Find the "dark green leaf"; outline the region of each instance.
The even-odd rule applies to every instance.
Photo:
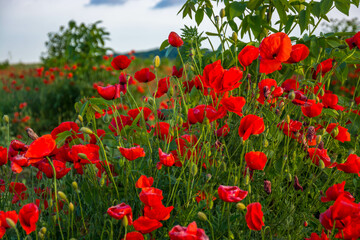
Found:
[[[299,22],[301,33],[302,34],[308,27],[310,16],[310,12],[308,8],[305,11],[305,9],[300,11],[299,16]]]
[[[355,6],[359,7],[360,1],[360,0],[352,0],[352,2]]]
[[[347,15],[348,16],[349,16],[350,2],[347,0],[335,0],[335,7],[341,12]]]
[[[176,49],[174,47],[170,46],[167,48],[167,50],[165,54],[166,59],[172,51],[174,49]]]
[[[167,38],[166,40],[163,41],[160,47],[160,51],[164,50],[168,45],[169,47],[169,43]]]
[[[246,8],[246,4],[238,2],[233,2],[228,6],[229,8],[229,15],[230,19],[228,20],[232,20],[233,18],[242,16]]]
[[[234,32],[238,32],[238,28],[236,23],[232,20],[229,20],[228,22],[231,28]]]
[[[285,26],[285,33],[288,33],[292,27],[293,23],[295,19],[295,16],[291,15],[288,19]]]
[[[218,36],[218,34],[217,33],[205,32],[208,36]]]
[[[284,24],[288,23],[287,22],[287,17],[284,6],[280,0],[274,0],[273,3],[279,15],[280,19],[280,21]]]
[[[316,2],[312,5],[311,9],[311,13],[318,18],[320,18],[321,12],[321,4],[320,2]]]
[[[333,0],[321,0],[320,5],[321,3],[321,13],[322,15],[326,15],[330,10],[333,4]]]
[[[205,10],[206,15],[210,18],[212,17],[213,10],[210,8],[206,7]]]
[[[195,16],[195,20],[198,26],[199,24],[200,26],[201,21],[202,22],[204,15],[204,10],[202,9],[198,9],[196,12]]]
[[[263,1],[264,0],[250,0],[247,4],[247,8],[251,9],[249,10],[254,10],[258,8],[261,4]]]
[[[260,34],[261,30],[261,17],[257,15],[253,16],[250,16],[249,21],[249,25],[255,37],[256,37]]]

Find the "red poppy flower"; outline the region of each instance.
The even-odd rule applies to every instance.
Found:
[[[302,123],[298,121],[293,121],[295,120],[290,119],[290,123],[288,123],[285,121],[284,120],[277,125],[277,127],[283,131],[285,135],[294,139],[296,139],[298,138],[294,135],[297,133],[301,130],[302,126]]]
[[[350,49],[350,50],[354,48],[354,47],[358,47],[356,48],[360,49],[360,31],[353,36],[353,37],[346,39],[345,40],[348,45]]]
[[[70,121],[68,122],[62,122],[58,127],[54,128],[52,132],[51,133],[52,138],[56,140],[57,139],[57,135],[63,132],[67,131],[71,131],[73,133],[78,133],[79,131],[79,126],[74,122],[70,122]],[[68,137],[65,142],[69,142],[75,138],[73,137]]]
[[[266,164],[267,160],[267,156],[262,152],[249,152],[245,154],[245,160],[246,162],[248,167],[252,170],[263,170]]]
[[[25,192],[27,189],[27,187],[22,183],[15,182],[17,183],[11,182],[9,186],[9,191],[10,193],[14,193],[14,198],[13,196],[12,202],[13,204],[18,202],[18,201],[27,199],[27,195],[28,196]]]
[[[310,158],[315,165],[319,166],[319,161],[321,160],[324,162],[325,166],[326,167],[333,168],[336,164],[337,163],[331,164],[331,160],[327,153],[327,149],[311,148],[309,148],[308,151]]]
[[[20,215],[18,215],[20,223],[22,227],[25,231],[27,235],[36,230],[36,224],[39,218],[40,211],[39,210],[35,203],[30,203],[25,205],[20,209],[19,214]]]
[[[158,149],[160,162],[158,162],[156,167],[159,169],[161,169],[162,165],[164,165],[168,167],[170,167],[174,165],[175,161],[175,159],[172,153],[168,154],[164,153],[160,148]]]
[[[240,116],[242,116],[242,109],[246,102],[245,98],[243,97],[229,97],[227,98],[222,98],[221,103],[225,108],[227,110],[231,112],[233,112]]]
[[[336,123],[330,123],[326,129],[327,132],[334,138],[341,142],[350,141],[351,136],[350,135],[347,128],[345,128]],[[337,128],[339,130],[337,131],[333,129]],[[335,132],[335,131],[337,132],[337,136]]]
[[[240,189],[239,187],[235,186],[226,186],[220,185],[218,188],[218,194],[220,199],[226,202],[238,202],[242,200],[247,196],[248,192]]]
[[[146,156],[143,148],[139,146],[135,146],[137,147],[126,148],[120,147],[118,148],[122,156],[126,158],[127,160],[132,161],[138,158]]]
[[[271,35],[263,39],[259,47],[260,55],[260,73],[268,74],[273,72],[277,70],[281,67],[281,63],[287,61],[290,57],[292,49],[291,39],[284,33],[278,32]]]
[[[242,118],[240,124],[238,132],[240,137],[242,137],[244,141],[248,139],[250,135],[256,135],[261,134],[264,130],[265,128],[263,118],[253,115],[250,114]]]
[[[284,63],[297,63],[307,58],[309,54],[309,50],[307,46],[303,44],[297,44],[292,46],[292,50],[290,56],[290,58]]]
[[[262,104],[264,104],[264,101],[267,100],[272,103],[272,99],[281,96],[283,93],[283,89],[280,87],[278,87],[276,81],[273,79],[264,79],[259,83],[258,88],[259,86],[260,95],[258,99],[256,100],[258,101]],[[271,89],[274,88],[274,89],[272,92]]]
[[[136,80],[138,80],[140,82],[146,82],[144,83],[152,81],[156,78],[154,77],[156,77],[154,73],[150,72],[149,68],[144,68],[136,72],[134,76]]]
[[[188,110],[188,120],[190,124],[194,124],[198,122],[202,124],[206,116],[210,123],[216,120],[225,116],[226,113],[227,112],[222,109],[218,111],[212,106],[210,105],[199,105],[194,108]]]
[[[246,67],[250,65],[254,60],[258,58],[259,54],[259,48],[252,46],[248,45],[250,46],[245,46],[240,52],[238,55],[238,59],[240,64],[244,67],[244,70],[246,70]]]
[[[344,107],[337,105],[338,103],[338,96],[334,94],[330,93],[325,93],[323,97],[322,98],[322,102],[325,108],[331,108],[337,110],[343,111],[344,109]]]
[[[345,195],[351,200],[355,200],[353,196],[348,192],[344,191],[344,187],[346,183],[346,181],[341,182],[343,183],[335,184],[327,189],[325,198],[323,195],[321,198],[321,202],[323,202],[336,201],[336,200],[339,196],[344,194]]]
[[[7,148],[5,148],[1,146],[0,147],[0,166],[7,164],[8,159]]]
[[[131,126],[133,121],[132,120],[129,116],[121,115],[119,117],[113,118],[109,126],[109,129],[113,132],[115,136],[118,136],[122,129],[126,126]]]
[[[143,234],[146,234],[151,232],[163,226],[159,221],[155,219],[151,219],[147,217],[141,216],[133,222],[133,225],[136,231],[138,231]]]
[[[108,208],[107,213],[113,218],[119,220],[126,216],[128,221],[129,225],[132,225],[133,223],[133,217],[132,210],[130,206],[124,203],[122,203],[115,206]]]
[[[144,216],[149,218],[151,219],[155,219],[159,221],[163,221],[169,219],[170,217],[170,215],[171,211],[175,208],[172,206],[168,207],[162,206],[164,205],[160,205],[155,207],[145,206],[144,209]]]
[[[1,192],[5,192],[6,187],[5,186],[5,181],[2,179],[0,179],[0,190]]]
[[[2,239],[6,231],[6,229],[10,228],[10,227],[7,223],[6,219],[8,218],[12,220],[15,224],[16,225],[18,220],[18,216],[16,212],[17,211],[11,211],[3,212],[5,211],[0,211],[0,239]]]
[[[354,154],[350,154],[345,162],[346,163],[338,164],[336,166],[338,170],[348,173],[354,173],[358,174],[359,177],[360,175],[360,157]]]
[[[140,233],[135,231],[134,232],[130,232],[126,234],[126,239],[127,240],[144,240],[144,236]],[[125,238],[121,239],[124,240]]]
[[[327,236],[324,232],[324,230],[322,230],[321,237],[319,237],[319,235],[315,233],[312,233],[310,237],[311,238],[305,238],[305,240],[329,240],[329,238]]]
[[[340,195],[331,207],[331,216],[333,220],[339,220],[346,219],[349,215],[352,219],[352,217],[358,217],[360,213],[360,209],[357,203],[353,202],[354,201],[349,199],[344,195]]]
[[[334,59],[330,58],[330,59],[325,60],[319,64],[318,65],[316,69],[316,71],[314,71],[312,78],[315,80],[320,72],[323,78],[324,77],[326,73],[330,71],[332,69],[333,65]]]
[[[97,145],[91,144],[89,144],[85,145],[73,145],[68,153],[68,156],[73,163],[74,163],[74,167],[76,170],[78,174],[83,174],[83,166],[87,164],[96,164],[99,160],[99,151],[100,147]],[[79,155],[80,153],[85,155],[87,159],[82,158],[81,159]]]
[[[175,32],[171,32],[168,37],[168,41],[171,46],[176,47],[181,47],[183,44],[184,43],[180,36]]]
[[[97,86],[97,91],[100,96],[106,100],[111,100],[115,99],[120,98],[121,87],[120,84],[116,84],[114,85],[110,85],[105,87]],[[123,91],[124,93],[124,89],[122,89]],[[126,94],[126,91],[125,92]]]
[[[230,130],[229,125],[226,123],[225,125],[215,131],[215,133],[218,138],[227,136],[229,134]]]
[[[155,98],[159,98],[168,92],[168,90],[170,86],[170,78],[168,77],[164,77],[166,78],[163,78],[159,80],[157,89],[156,93],[154,93]]]
[[[156,123],[155,124],[155,128],[154,135],[160,138],[160,139],[169,143],[173,140],[173,136],[171,136],[170,131],[170,124],[166,122],[158,122]]]
[[[252,203],[247,206],[247,212],[245,216],[248,228],[255,231],[260,231],[263,225],[264,227],[265,225],[262,219],[263,219],[263,213],[261,209],[261,204],[257,202],[253,203]]]
[[[135,185],[136,188],[142,188],[151,187],[154,181],[153,177],[149,177],[149,178],[144,175],[141,175],[139,179],[137,181]]]
[[[183,68],[180,68],[178,71],[176,67],[177,66],[173,66],[172,72],[172,76],[174,77],[181,78],[183,73]]]
[[[47,134],[37,139],[31,143],[25,155],[25,157],[29,158],[38,159],[40,160],[44,157],[50,155],[50,153],[54,150],[56,146],[56,142],[55,141],[50,134]],[[35,162],[38,161],[37,159]]]
[[[204,86],[210,88],[214,89],[215,93],[227,92],[237,88],[242,84],[241,80],[243,76],[243,72],[235,67],[228,70],[223,69],[221,65],[221,61],[219,60],[215,62],[204,67],[203,76],[200,76],[202,82]]]
[[[197,228],[197,225],[195,221],[191,223],[186,227],[183,227],[179,225],[174,226],[170,231],[169,234],[170,240],[209,240],[209,237],[206,235],[204,230],[200,228]]]
[[[348,225],[351,221],[351,216],[347,216],[349,217],[346,219],[342,219],[341,223],[339,220],[334,220],[332,217],[331,207],[324,212],[320,214],[319,219],[320,222],[324,228],[328,230],[332,230],[333,228],[334,222],[336,228],[340,228],[343,229],[345,225]]]
[[[153,187],[150,187],[146,188],[142,188],[142,190],[139,195],[140,199],[144,204],[148,206],[153,207],[161,206],[162,204],[163,195],[162,194],[162,190]]]
[[[112,67],[116,70],[123,70],[127,68],[130,65],[131,61],[126,55],[120,55],[113,58],[111,63]]]
[[[135,120],[139,113],[143,114],[145,121],[148,121],[150,114],[152,114],[152,110],[147,107],[138,107],[140,108],[131,109],[127,112],[130,117],[134,120]]]
[[[321,103],[315,103],[315,100],[308,100],[308,102],[312,105],[308,106],[303,106],[301,107],[302,113],[306,116],[310,118],[318,116],[321,114],[323,108],[323,104]]]
[[[66,168],[66,163],[61,161],[55,160],[52,161],[56,172],[56,179],[60,179],[66,175],[71,169],[72,168]],[[46,178],[53,178],[54,176],[53,170],[47,159],[46,160],[40,161],[37,165],[36,167],[48,177]]]
[[[299,82],[295,79],[288,79],[284,81],[281,86],[285,92],[290,92],[292,90],[297,91],[299,88]]]

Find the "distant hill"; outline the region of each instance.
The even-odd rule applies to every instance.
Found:
[[[165,57],[166,51],[167,50],[163,50],[161,51],[158,49],[151,49],[153,50],[141,51],[137,51],[133,54],[136,58],[140,58],[147,59],[155,57],[157,55],[161,58]],[[168,56],[167,58],[170,59],[174,59],[176,58],[178,54],[177,51],[173,50]],[[114,55],[118,55],[123,54],[125,53],[118,53]]]

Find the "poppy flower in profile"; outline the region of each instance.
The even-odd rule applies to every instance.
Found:
[[[183,73],[183,68],[180,68],[178,71],[176,67],[177,66],[173,66],[172,71],[172,76],[174,77],[181,78]]]
[[[155,128],[154,135],[160,138],[160,139],[169,143],[173,140],[173,136],[171,136],[170,131],[170,124],[166,122],[158,122],[156,123],[155,124]]]
[[[240,116],[242,116],[242,109],[246,102],[245,98],[243,97],[231,97],[225,98],[226,97],[222,98],[221,103],[225,108],[227,110],[231,112],[233,112]]]
[[[251,135],[257,135],[262,133],[265,129],[263,118],[253,115],[249,114],[251,115],[247,115],[241,119],[240,125],[238,131],[240,137],[242,137],[243,141],[247,140],[250,136]]]
[[[163,195],[162,194],[162,190],[153,187],[149,187],[147,188],[142,188],[142,190],[139,195],[141,201],[147,206],[154,207],[161,206],[162,204]]]
[[[66,163],[61,161],[56,160],[52,160],[53,165],[55,169],[56,175],[56,179],[60,179],[66,175],[71,169],[72,168],[66,168]],[[54,177],[54,173],[52,167],[49,163],[47,159],[40,161],[36,166],[39,170],[40,172],[44,173],[47,177],[48,178],[52,178]]]
[[[257,202],[253,203],[252,203],[247,206],[247,212],[245,216],[248,228],[255,231],[260,231],[263,225],[264,227],[265,225],[263,221],[263,213],[261,208],[262,208],[261,204]]]
[[[329,240],[329,239],[324,231],[325,230],[322,230],[321,237],[316,233],[312,233],[310,236],[310,238],[305,238],[305,240]]]
[[[25,231],[27,235],[36,230],[36,224],[38,221],[40,212],[37,206],[33,203],[29,203],[29,204],[24,205],[20,210],[18,215],[20,223],[22,227]]]
[[[149,178],[144,175],[141,175],[139,179],[137,181],[135,185],[136,188],[140,188],[151,187],[154,181],[153,177],[149,177]]]
[[[235,186],[226,186],[220,185],[218,188],[218,194],[220,199],[226,202],[237,202],[241,201],[247,196],[248,192],[240,189],[239,187]]]
[[[245,160],[246,162],[248,167],[252,170],[263,170],[266,164],[267,160],[267,156],[262,152],[249,152],[245,154]]]
[[[9,186],[9,192],[14,194],[12,201],[13,204],[17,203],[18,201],[27,199],[28,196],[29,195],[24,192],[28,189],[27,188],[23,183],[15,182],[17,183],[11,182]]]
[[[170,218],[170,214],[171,212],[174,208],[173,206],[167,207],[161,205],[159,206],[154,207],[146,206],[144,208],[144,216],[149,218],[151,219],[155,219],[159,221],[163,221],[168,219]]]
[[[324,77],[326,73],[330,71],[333,67],[333,63],[335,60],[331,58],[330,58],[328,59],[327,59],[322,62],[317,66],[316,71],[314,71],[312,78],[315,79],[316,79],[319,74],[321,73],[322,77]]]
[[[299,82],[295,79],[288,79],[284,81],[281,86],[285,92],[290,92],[291,90],[296,91],[299,89]]]
[[[124,92],[121,88],[120,84],[116,84],[114,85],[110,85],[105,87],[97,86],[97,91],[100,96],[106,100],[113,100],[119,98],[120,98],[120,92],[122,91]],[[126,91],[125,92],[126,94]]]
[[[254,60],[258,58],[259,54],[259,48],[252,46],[248,45],[243,48],[238,55],[238,60],[240,64],[244,67],[244,70],[246,70],[246,67],[250,65]]]
[[[130,232],[125,235],[127,236],[121,240],[124,240],[126,238],[126,240],[144,240],[144,236],[140,233],[135,231],[134,232]]]
[[[161,169],[162,165],[169,167],[173,166],[175,162],[175,159],[172,153],[169,154],[165,153],[159,148],[158,150],[159,154],[159,158],[160,162],[158,162],[156,167],[159,169]]]
[[[348,133],[348,129],[343,127],[336,123],[330,123],[326,129],[327,132],[334,138],[339,141],[343,143],[343,142],[347,141],[351,141],[351,137],[349,131]]]
[[[321,159],[324,163],[326,168],[327,167],[331,168],[334,167],[336,164],[337,163],[331,164],[331,160],[327,153],[327,149],[311,148],[308,149],[309,156],[313,163],[319,166],[319,162]]]
[[[323,97],[322,98],[322,102],[325,108],[331,108],[337,110],[343,111],[344,109],[345,108],[339,105],[338,104],[338,96],[335,94],[329,93],[325,93]]]
[[[226,123],[225,125],[215,131],[215,134],[218,138],[227,136],[229,134],[230,130],[229,125]]]
[[[290,58],[284,63],[297,63],[307,58],[309,54],[309,49],[306,45],[302,44],[297,44],[292,46],[292,50],[290,54]]]
[[[324,105],[321,103],[315,103],[315,100],[308,100],[308,102],[312,105],[308,106],[305,106],[305,105],[301,107],[302,113],[306,116],[310,118],[319,116],[321,113]]]
[[[132,225],[133,221],[133,217],[132,210],[130,206],[124,203],[122,203],[115,206],[108,208],[107,213],[113,218],[119,220],[123,218],[125,216],[127,217],[129,225]]]
[[[52,132],[51,133],[52,138],[56,140],[57,139],[57,135],[61,133],[66,131],[70,131],[74,134],[78,133],[79,131],[79,126],[74,122],[69,121],[65,122],[62,122],[58,127],[54,128]],[[65,141],[65,142],[69,142],[73,140],[76,137],[71,137],[70,135]]]
[[[292,48],[291,41],[287,34],[279,32],[271,35],[263,39],[259,46],[260,56],[260,73],[268,74],[280,69],[281,68],[281,64],[289,59],[291,54]]]
[[[122,129],[126,126],[131,126],[133,121],[130,116],[121,115],[113,119],[108,127],[111,131],[112,132],[113,132],[115,136],[118,136]]]
[[[5,211],[0,211],[0,239],[2,239],[6,232],[6,229],[10,228],[11,226],[8,225],[6,219],[8,218],[12,220],[15,224],[16,225],[18,220],[18,216],[16,212],[17,211],[11,211],[3,212]]]
[[[348,45],[351,51],[354,47],[358,47],[356,48],[360,49],[360,31],[353,36],[353,37],[346,39],[345,40]]]
[[[118,148],[122,156],[126,158],[127,160],[132,161],[136,160],[138,158],[143,157],[145,156],[145,152],[143,148],[139,146],[135,146],[137,147],[126,148],[120,147]]]
[[[174,226],[170,231],[169,234],[170,240],[209,240],[209,237],[206,235],[204,230],[200,228],[197,228],[197,225],[195,221],[191,223],[186,227],[183,227],[179,225]]]
[[[32,159],[39,159],[37,160],[33,160],[32,162],[40,161],[43,157],[50,155],[50,153],[54,150],[56,146],[56,142],[55,141],[50,134],[47,134],[37,139],[30,144],[28,149],[25,155],[25,157]]]
[[[149,68],[144,68],[136,72],[134,76],[136,80],[138,80],[140,82],[145,83],[153,81],[155,78],[156,77],[154,73],[150,72]]]
[[[346,160],[345,163],[339,164],[336,166],[338,170],[348,173],[354,173],[359,175],[360,177],[360,157],[354,154],[350,154]]]
[[[264,80],[260,81],[258,87],[260,91],[260,95],[258,99],[256,100],[262,104],[264,104],[265,100],[268,100],[269,102],[273,102],[271,101],[276,99],[273,99],[280,96],[283,94],[283,90],[282,87],[278,87],[277,84],[277,82],[273,79],[262,79]],[[275,90],[271,91],[272,87]]]
[[[112,67],[116,70],[123,70],[125,69],[130,65],[131,61],[126,55],[121,55],[114,57],[111,63]]]
[[[138,231],[143,234],[146,234],[151,232],[163,226],[159,221],[155,219],[151,219],[147,217],[141,216],[133,222],[133,225],[136,231]]]
[[[7,148],[5,148],[1,146],[0,147],[0,166],[5,165],[7,163],[8,159]]]
[[[159,98],[168,92],[170,85],[170,79],[169,77],[165,77],[165,78],[160,79],[158,83],[157,90],[154,94],[155,98]]]
[[[344,194],[351,200],[355,200],[353,196],[348,192],[344,191],[344,187],[346,183],[346,181],[341,182],[343,183],[335,184],[327,189],[325,194],[326,196],[324,197],[323,195],[321,198],[321,202],[323,202],[336,201],[336,200],[340,195]]]
[[[194,108],[188,110],[188,120],[190,124],[203,123],[205,116],[209,121],[210,123],[222,117],[223,117],[223,113],[219,111],[219,113],[213,106],[209,105],[199,105]]]
[[[140,108],[136,108],[128,110],[128,112],[127,112],[130,117],[134,120],[137,118],[138,114],[143,114],[145,122],[146,120],[147,122],[151,113],[152,115],[152,110],[147,107],[138,107]]]
[[[183,44],[184,43],[180,36],[175,32],[171,32],[168,37],[168,41],[171,46],[176,47],[181,47]]]
[[[302,124],[301,122],[290,119],[290,123],[288,123],[284,120],[277,125],[277,127],[281,130],[282,130],[285,135],[294,139],[297,139],[296,134],[297,133],[301,130],[302,126]]]

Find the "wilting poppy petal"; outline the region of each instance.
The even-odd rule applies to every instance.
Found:
[[[309,50],[307,46],[303,44],[297,44],[292,46],[292,50],[290,56],[290,58],[284,63],[296,63],[301,61],[307,58],[309,54]]]
[[[151,187],[154,181],[153,177],[149,177],[149,178],[144,175],[141,175],[137,182],[136,182],[135,186],[136,188],[140,188]]]
[[[242,200],[247,196],[248,192],[240,189],[239,187],[235,186],[226,186],[220,185],[218,188],[218,194],[220,199],[226,202],[238,202]]]

